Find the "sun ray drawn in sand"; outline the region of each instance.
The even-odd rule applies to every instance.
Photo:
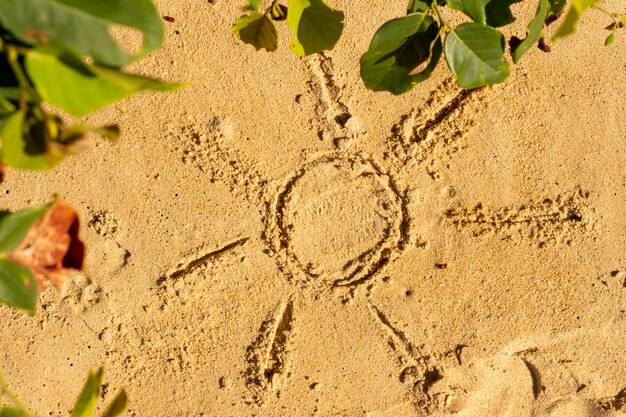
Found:
[[[507,395],[522,398],[514,404],[532,404],[542,392],[533,360],[517,354],[504,354],[479,365],[481,379],[501,381],[496,389],[491,385],[477,388],[489,391],[488,397],[471,394],[464,378],[444,377],[444,369],[461,368],[462,345],[447,353],[428,352],[425,347],[415,344],[384,309],[368,298],[374,281],[388,279],[384,272],[408,249],[424,247],[430,238],[418,233],[411,207],[409,169],[423,169],[434,180],[441,180],[441,169],[452,156],[465,146],[464,140],[491,89],[460,90],[448,79],[433,93],[421,109],[402,116],[386,140],[383,160],[350,149],[361,136],[357,120],[343,100],[333,77],[331,57],[323,55],[309,59],[307,64],[311,74],[310,91],[318,97],[314,126],[319,138],[335,147],[333,151],[309,155],[297,170],[282,180],[266,178],[250,160],[227,146],[233,127],[219,118],[212,120],[205,129],[189,126],[177,133],[191,139],[182,159],[236,190],[243,190],[244,198],[258,206],[264,222],[263,231],[257,242],[252,236],[234,238],[216,249],[198,251],[159,278],[155,284],[164,307],[179,295],[170,289],[180,278],[234,250],[260,248],[271,257],[290,288],[257,325],[258,332],[244,352],[248,368],[239,371],[249,392],[245,402],[259,409],[279,396],[292,372],[292,356],[297,355],[298,345],[293,339],[298,330],[298,307],[302,300],[329,296],[343,304],[354,301],[370,311],[369,318],[380,331],[381,339],[398,363],[397,381],[406,388],[406,399],[411,415],[425,416],[440,413],[458,413],[463,416],[477,416],[481,397],[494,407]],[[558,241],[568,244],[593,233],[592,209],[587,202],[589,194],[577,188],[516,207],[452,207],[443,213],[434,213],[459,232],[478,238],[487,235],[499,236],[503,240],[519,239],[542,247]],[[494,416],[528,416],[512,405],[494,411]],[[513,375],[513,379],[500,379],[502,373]],[[365,289],[363,297],[355,295],[361,288]],[[388,415],[371,410],[371,416]]]

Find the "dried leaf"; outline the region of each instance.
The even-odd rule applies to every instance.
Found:
[[[288,8],[286,6],[279,4],[275,2],[272,6],[270,14],[271,14],[271,18],[276,21],[283,21],[287,19]]]
[[[626,19],[625,21],[619,22],[614,22],[609,25],[606,27],[604,28],[607,30],[611,30],[612,31],[616,29],[619,29],[624,27],[626,23],[625,24]]]
[[[552,52],[550,47],[546,42],[544,37],[541,37],[538,42],[537,47],[542,51],[546,53]]]
[[[15,250],[7,255],[10,259],[29,268],[37,279],[39,290],[44,289],[48,280],[58,287],[62,285],[70,269],[82,270],[85,253],[84,243],[78,238],[79,224],[78,216],[73,208],[62,199],[58,199],[47,213],[32,226],[22,244]]]
[[[509,45],[511,53],[513,54],[517,49],[522,42],[522,39],[521,39],[516,36],[512,36],[509,40]]]

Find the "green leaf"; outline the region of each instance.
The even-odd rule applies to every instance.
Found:
[[[10,260],[7,256],[7,252],[11,252],[20,246],[34,223],[38,220],[50,209],[51,204],[41,207],[22,210],[14,213],[0,212],[0,302],[25,311],[32,315],[35,311],[37,299],[37,282],[29,269]]]
[[[19,409],[7,407],[3,407],[5,408],[0,409],[0,417],[27,417],[27,416],[24,412]]]
[[[47,152],[45,140],[41,134],[40,130],[41,124],[32,125],[32,129],[25,126],[26,116],[22,111],[18,111],[10,115],[0,118],[0,138],[2,141],[2,160],[5,164],[19,169],[36,170],[47,170],[51,168],[62,159],[63,155],[57,155]]]
[[[388,21],[375,33],[368,50],[360,59],[361,76],[367,88],[374,91],[388,91],[394,94],[402,94],[412,89],[414,85],[427,79],[434,69],[441,55],[442,49],[441,42],[439,38],[439,27],[432,17],[428,16],[427,12],[410,14],[406,16]],[[413,74],[414,68],[428,60],[427,67],[417,74]]]
[[[5,93],[4,89],[0,88],[0,117],[5,116],[14,112],[15,110],[15,106],[10,102],[8,97],[5,94]]]
[[[494,27],[506,26],[516,20],[510,9],[512,4],[520,2],[522,0],[445,0],[449,7],[460,11],[472,18],[474,22],[488,25]]]
[[[258,8],[260,1],[261,0],[249,0],[247,5],[244,8],[245,10],[256,11]]]
[[[528,25],[527,35],[525,39],[520,43],[512,54],[514,63],[518,63],[524,53],[530,49],[533,45],[537,43],[542,36],[543,29],[546,16],[548,9],[548,0],[540,0],[535,16]]]
[[[565,37],[570,35],[575,32],[576,27],[579,19],[583,12],[594,5],[598,0],[572,0],[572,5],[569,10],[563,22],[557,31],[554,35],[552,39],[555,40],[559,38]]]
[[[512,4],[520,2],[522,0],[492,0],[485,6],[486,22],[488,26],[497,27],[505,26],[515,21],[515,18],[510,9]]]
[[[504,48],[504,39],[502,33],[488,26],[476,23],[464,23],[447,34],[445,41],[445,55],[449,67],[456,77],[458,85],[464,88],[474,88],[486,85],[499,83],[505,80],[510,74],[509,66],[503,58]]]
[[[554,41],[558,39],[572,34],[575,30],[580,14],[575,8],[571,7],[561,25],[555,34],[553,35],[552,40]]]
[[[20,97],[20,92],[19,87],[0,87],[0,94],[5,98],[8,100],[15,101],[19,101]]]
[[[554,15],[558,15],[563,12],[567,2],[566,0],[547,0],[549,5],[547,14],[546,18]]]
[[[451,8],[458,10],[464,13],[468,16],[472,18],[476,23],[486,24],[486,13],[485,9],[490,0],[446,0],[447,5]]]
[[[92,417],[100,391],[103,374],[103,369],[101,368],[95,373],[90,371],[81,393],[75,404],[71,417]]]
[[[92,57],[96,63],[109,66],[120,67],[159,48],[163,38],[163,26],[159,15],[151,0],[1,0],[0,5],[0,23],[18,39],[30,45],[52,41],[62,43],[81,53]],[[132,55],[126,52],[111,35],[110,27],[115,24],[135,28],[143,34],[144,43],[139,53]]]
[[[615,36],[615,32],[612,32],[606,39],[604,43],[605,46],[610,46],[614,41]]]
[[[37,46],[27,54],[26,61],[26,69],[43,100],[66,111],[75,116],[84,116],[104,106],[118,101],[140,91],[149,90],[166,91],[178,89],[181,84],[172,84],[144,77],[124,73],[112,68],[86,64],[77,56],[71,52],[56,45]]]
[[[0,302],[4,303],[10,306],[24,311],[31,315],[34,315],[38,296],[36,281],[30,270],[5,258],[0,258]]]
[[[21,210],[14,213],[0,212],[0,254],[15,250],[23,241],[32,225],[46,213],[50,209],[51,205],[49,204],[42,207],[32,208]]]
[[[59,141],[64,144],[72,144],[84,137],[85,134],[92,132],[100,135],[110,140],[118,140],[120,132],[118,125],[98,126],[94,126],[81,124],[77,124],[70,127],[62,132],[59,138]]]
[[[424,1],[420,0],[409,0],[407,8],[407,14],[422,12],[427,11],[435,2],[435,0],[428,0]],[[437,5],[446,5],[446,0],[436,0]]]
[[[415,0],[409,0],[409,2],[407,8],[407,14],[415,13],[420,12],[424,12],[428,10],[430,6],[429,2],[427,1]]]
[[[112,402],[107,409],[102,415],[102,417],[115,417],[119,415],[124,411],[127,406],[128,399],[126,394],[123,389],[116,397]]]
[[[322,0],[289,0],[287,22],[294,36],[290,47],[293,52],[300,56],[304,56],[332,49],[339,39],[343,30],[343,22],[344,16],[343,12],[335,11]]]
[[[265,49],[270,52],[276,50],[278,45],[278,34],[274,23],[266,14],[255,13],[254,14],[240,17],[235,24],[232,29],[236,36],[245,43],[252,45],[258,50]]]

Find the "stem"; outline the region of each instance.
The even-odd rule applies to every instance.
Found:
[[[272,9],[277,2],[279,0],[273,0],[269,7],[267,8],[263,14],[265,15],[263,16],[268,16],[271,12]]]
[[[20,108],[25,111],[28,106],[28,102],[31,101],[38,104],[40,101],[38,94],[30,83],[18,60],[18,49],[13,45],[5,45],[5,49],[7,53],[8,62],[16,77],[20,88]],[[45,120],[40,112],[35,111],[34,114],[41,122]]]
[[[2,108],[10,112],[16,111],[14,105],[7,100],[1,93],[0,95],[0,108]]]
[[[31,87],[29,82],[18,61],[18,54],[16,49],[11,45],[6,45],[7,59],[12,70],[17,79],[20,89],[20,98],[23,103],[20,103],[21,107],[26,107],[25,103],[27,103],[29,98],[34,99],[31,92]]]
[[[9,398],[10,401],[24,414],[29,417],[36,417],[12,392],[8,387],[8,386],[1,371],[0,372],[0,395],[4,395]]]
[[[446,25],[442,25],[439,30],[437,35],[440,39],[441,37],[442,42],[444,41],[444,37],[443,36],[448,28]]]
[[[443,17],[440,11],[436,1],[432,3],[431,8],[434,11],[438,18],[444,30],[448,30],[450,29],[447,23]]]
[[[622,16],[617,13],[612,12],[600,6],[594,4],[592,7],[593,8],[605,14],[610,17],[613,21],[614,25],[616,26],[620,23],[618,19],[618,18]]]
[[[615,14],[598,5],[595,4],[591,7],[603,13],[612,17]]]
[[[25,55],[29,52],[30,48],[28,48],[18,45],[16,45],[8,43],[1,38],[0,39],[0,52],[3,52],[9,48],[9,47],[15,49],[19,55]]]

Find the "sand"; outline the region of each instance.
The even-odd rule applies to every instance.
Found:
[[[82,220],[82,236],[88,246],[87,272],[72,276],[60,291],[47,288],[34,318],[0,307],[0,365],[16,393],[40,415],[68,416],[88,369],[105,366],[104,402],[125,386],[130,398],[128,416],[297,416],[393,417],[430,416],[588,417],[626,415],[626,35],[620,32],[612,48],[603,48],[605,17],[592,11],[581,22],[578,34],[553,46],[550,55],[533,48],[503,85],[471,91],[459,90],[442,64],[430,80],[402,97],[367,91],[358,76],[358,60],[381,21],[403,14],[404,4],[335,0],[331,3],[346,13],[346,30],[335,51],[302,59],[290,53],[284,27],[277,54],[258,53],[237,41],[231,32],[241,1],[158,1],[161,12],[177,19],[167,24],[164,48],[128,69],[191,85],[173,94],[143,94],[107,108],[88,119],[93,123],[119,122],[123,135],[117,144],[95,138],[95,147],[65,161],[50,173],[13,172],[0,187],[1,206],[13,209],[41,204],[60,194],[77,209]],[[505,32],[520,36],[535,5],[526,2],[513,6],[520,19]],[[619,11],[620,0],[606,3]]]

